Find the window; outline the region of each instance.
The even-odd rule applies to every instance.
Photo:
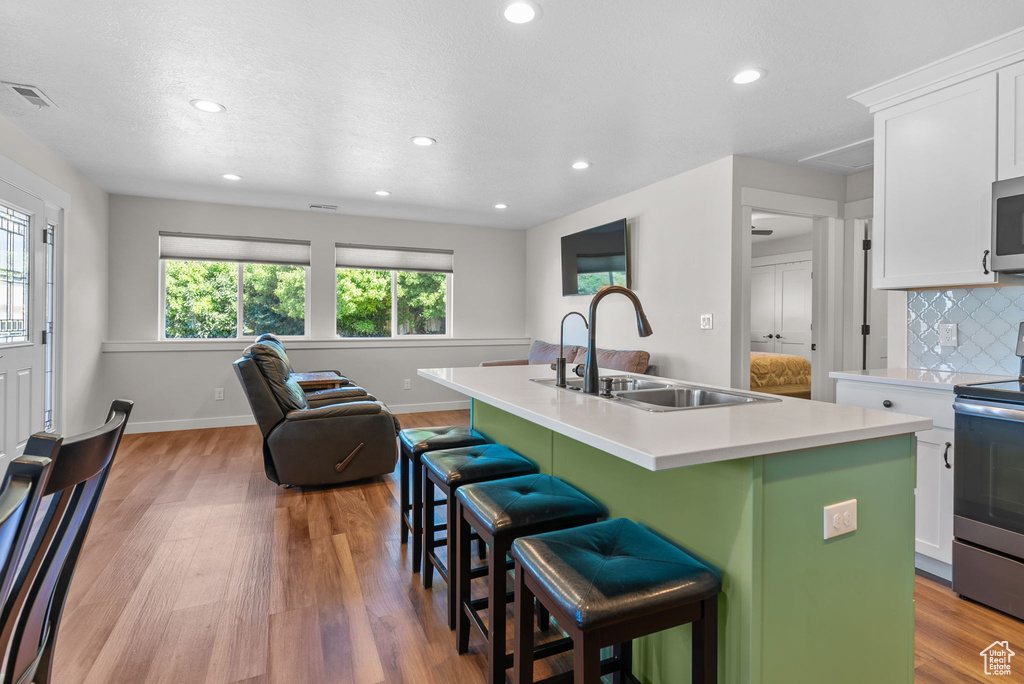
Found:
[[[221,237],[175,233],[160,233],[160,252],[163,268],[164,338],[234,338],[269,333],[285,336],[302,336],[306,334],[307,309],[306,292],[310,259],[310,243],[298,241]]]
[[[448,294],[453,265],[453,252],[449,250],[432,250],[337,244],[336,249],[337,283],[337,334],[342,337],[393,337],[409,335],[449,335],[450,301]]]
[[[0,344],[13,343],[23,343],[28,341],[29,293],[30,216],[0,204]]]

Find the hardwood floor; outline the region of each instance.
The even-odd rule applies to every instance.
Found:
[[[259,433],[253,426],[125,437],[79,564],[58,639],[54,681],[69,684],[144,683],[189,684],[454,683],[483,681],[482,641],[474,635],[469,656],[458,656],[445,621],[445,584],[436,579],[434,591],[423,591],[419,576],[410,575],[407,548],[399,544],[394,476],[334,488],[283,489],[264,477]],[[986,681],[979,652],[995,640],[1007,640],[1020,654],[1019,674],[1002,681],[1024,681],[1024,623],[955,597],[949,589],[919,576],[917,583],[916,681],[925,683]],[[401,415],[404,427],[468,423],[468,411]],[[565,656],[553,666],[564,669]]]

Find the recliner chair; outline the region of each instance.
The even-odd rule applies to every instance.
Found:
[[[361,388],[349,385],[338,388],[306,393],[298,384],[282,345],[276,340],[260,340],[246,349],[242,357],[233,363],[264,439],[263,447],[265,471],[269,480],[277,484],[296,485],[316,485],[335,484],[392,472],[398,459],[396,436],[400,427],[396,418],[379,402]]]

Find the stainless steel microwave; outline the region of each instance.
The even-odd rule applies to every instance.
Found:
[[[992,212],[993,230],[992,235],[991,270],[999,272],[1024,272],[1024,177],[994,182],[993,187],[993,203]]]

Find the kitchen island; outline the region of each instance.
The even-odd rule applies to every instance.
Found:
[[[618,401],[559,389],[531,380],[553,376],[545,365],[424,369],[418,374],[471,397],[473,427],[536,461],[543,472],[563,477],[604,503],[613,517],[629,517],[661,532],[723,570],[720,610],[720,681],[737,684],[913,682],[913,632],[915,432],[930,428],[929,419],[796,399],[661,412],[645,411]],[[647,684],[675,684],[689,680],[689,626],[644,638],[635,645],[635,673]],[[857,531],[825,541],[823,506],[858,499]]]

